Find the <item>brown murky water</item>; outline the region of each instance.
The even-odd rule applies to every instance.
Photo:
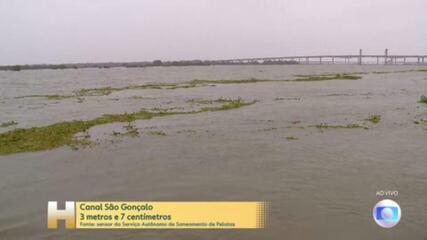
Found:
[[[0,123],[13,120],[18,122],[17,126],[0,128],[0,132],[78,119],[92,119],[107,113],[133,112],[145,108],[165,108],[184,109],[190,107],[187,100],[196,99],[241,98],[247,100],[259,100],[256,104],[235,110],[187,115],[178,115],[138,121],[133,124],[142,133],[137,138],[112,136],[112,131],[122,128],[123,124],[112,124],[93,127],[89,132],[96,145],[75,151],[65,147],[50,151],[0,156],[0,239],[347,239],[427,239],[427,216],[426,212],[427,184],[427,123],[414,124],[416,120],[427,119],[427,106],[416,102],[421,95],[427,95],[427,72],[414,71],[377,74],[371,72],[400,71],[418,68],[414,66],[386,66],[315,65],[309,66],[238,66],[89,69],[80,70],[0,72]],[[271,202],[267,228],[262,230],[234,231],[173,231],[169,230],[111,231],[48,231],[46,225],[46,208],[49,200],[200,201],[254,200]],[[118,87],[155,82],[182,82],[197,79],[293,79],[298,74],[342,73],[343,72],[364,72],[362,80],[307,82],[272,82],[248,84],[232,84],[170,90],[132,90],[115,92],[107,96],[85,97],[83,101],[74,98],[55,100],[40,98],[15,98],[28,95],[69,94],[78,89],[112,86]],[[376,196],[376,190],[399,190],[399,196],[393,197],[402,207],[402,219],[397,227],[385,230],[376,225],[372,218],[372,207],[382,198]],[[368,129],[319,129],[312,126],[321,123],[332,125],[360,124]],[[377,125],[365,120],[372,115],[381,115],[381,120]],[[147,134],[151,131],[162,131],[166,136]]]

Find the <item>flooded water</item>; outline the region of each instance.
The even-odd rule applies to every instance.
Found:
[[[114,136],[113,131],[119,131],[124,125],[118,123],[96,126],[90,129],[88,133],[96,144],[75,151],[67,146],[48,151],[0,156],[0,239],[294,239],[427,239],[427,216],[426,212],[427,184],[427,106],[417,102],[421,95],[427,95],[427,72],[416,71],[416,66],[305,65],[301,66],[226,66],[127,68],[0,72],[0,122],[16,121],[18,125],[0,128],[0,133],[19,128],[42,126],[64,121],[93,119],[105,114],[118,114],[146,109],[192,109],[194,100],[239,99],[258,102],[252,105],[233,110],[185,115],[176,115],[137,121],[133,125],[141,134],[137,137]],[[267,228],[262,230],[193,231],[149,230],[127,231],[48,231],[46,225],[46,208],[48,200],[61,201],[69,200],[178,201],[265,201],[270,203]],[[175,83],[195,80],[233,80],[237,79],[292,80],[298,75],[326,74],[324,73],[358,73],[363,79],[303,82],[285,81],[238,84],[212,84],[191,88],[167,89],[151,89],[115,91],[108,95],[48,99],[39,95],[69,95],[86,88],[122,87],[152,83]],[[381,229],[372,219],[372,208],[382,198],[375,194],[380,190],[397,190],[400,195],[391,198],[397,201],[402,209],[402,220],[394,229]],[[359,125],[363,128],[318,128],[320,124],[334,126]],[[365,119],[378,114],[381,119],[376,125]]]

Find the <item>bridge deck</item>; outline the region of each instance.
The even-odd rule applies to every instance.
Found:
[[[330,63],[343,63],[342,59],[346,63],[354,63],[355,59],[359,65],[360,64],[366,63],[366,60],[371,60],[369,63],[372,63],[372,58],[375,60],[374,63],[381,64],[427,64],[427,55],[360,55],[324,55],[294,56],[272,57],[248,58],[237,58],[233,59],[217,60],[213,62],[222,63],[233,63],[237,64],[239,63],[262,62],[260,63],[268,61],[268,62],[293,61],[302,64],[311,64],[327,62]]]

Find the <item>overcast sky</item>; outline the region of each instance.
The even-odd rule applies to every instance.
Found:
[[[385,47],[389,48],[390,54],[427,54],[427,0],[0,0],[0,65],[13,64],[123,61],[201,59],[213,59],[297,55],[336,54],[356,54],[359,48],[363,48],[366,53],[383,53]]]

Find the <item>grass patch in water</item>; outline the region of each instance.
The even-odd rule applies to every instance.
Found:
[[[184,130],[180,130],[175,133],[181,134],[182,133],[192,134],[196,134],[197,133],[196,130],[190,129],[182,129]]]
[[[105,87],[97,88],[81,89],[77,91],[74,91],[72,95],[31,95],[16,97],[17,98],[23,98],[40,97],[45,98],[49,100],[59,100],[71,98],[77,98],[95,96],[106,96],[118,91],[133,90],[156,89],[163,89],[170,90],[182,88],[191,88],[203,86],[209,86],[217,84],[246,84],[264,82],[291,82],[314,81],[339,80],[357,80],[363,78],[355,75],[345,74],[329,74],[327,75],[296,75],[300,77],[293,80],[264,80],[253,78],[249,79],[231,80],[200,80],[196,79],[191,81],[179,83],[153,83],[140,85],[136,85],[121,87]]]
[[[330,75],[310,75],[302,76],[292,81],[317,81],[336,80],[357,80],[362,78],[362,77],[354,75],[342,74],[332,74]]]
[[[287,98],[283,97],[277,97],[272,100],[277,101],[290,100],[288,101],[293,100],[300,101],[301,99],[301,97],[285,97]]]
[[[130,97],[129,98],[129,99],[138,100],[144,99],[145,100],[154,100],[155,98],[154,97],[150,97],[138,96],[132,96]]]
[[[91,137],[88,132],[89,131],[84,131],[86,132],[76,134],[76,136],[74,136],[73,140],[69,145],[73,150],[77,150],[81,147],[85,147],[90,146],[94,144],[95,143],[90,140]]]
[[[393,72],[387,71],[375,71],[371,73],[374,74],[386,74],[391,73]]]
[[[198,79],[187,82],[177,83],[155,83],[140,85],[135,85],[117,88],[109,87],[98,88],[86,89],[82,89],[73,93],[78,96],[103,96],[111,94],[112,92],[128,90],[133,90],[154,89],[168,89],[170,90],[182,88],[192,88],[202,86],[206,86],[210,84],[228,84],[249,83],[253,83],[263,81],[269,81],[267,80],[250,79],[244,80],[196,80]]]
[[[4,128],[16,125],[19,123],[15,121],[7,121],[9,122],[4,122],[0,124],[0,127]]]
[[[113,136],[126,136],[135,137],[139,136],[139,134],[138,129],[134,126],[130,124],[127,125],[123,127],[126,131],[127,132],[119,132],[113,131]]]
[[[276,130],[278,129],[275,127],[269,127],[271,128],[267,128],[256,130],[259,132],[264,132]]]
[[[217,84],[246,84],[264,82],[285,82],[314,81],[337,80],[356,80],[362,77],[353,75],[345,74],[335,74],[333,75],[300,75],[300,77],[294,80],[264,80],[253,78],[249,79],[233,80],[200,80],[196,79],[191,81],[179,83],[155,83],[140,85],[136,85],[121,87],[105,87],[97,88],[81,89],[77,91],[74,91],[72,95],[31,95],[16,97],[17,98],[43,97],[52,100],[60,100],[69,98],[97,96],[106,96],[118,91],[133,90],[156,89],[163,89],[170,90],[182,88],[191,88],[205,86],[211,86]]]
[[[368,118],[364,120],[369,121],[372,123],[377,124],[380,122],[381,118],[381,116],[379,115],[373,115]]]
[[[298,140],[298,138],[294,136],[289,136],[285,138],[290,141],[294,140]]]
[[[131,90],[157,89],[163,89],[170,90],[182,88],[191,88],[210,85],[215,84],[239,84],[250,83],[263,82],[274,81],[272,80],[262,80],[251,78],[253,79],[233,80],[194,80],[186,82],[178,83],[152,83],[140,85],[136,85],[121,87],[105,87],[97,88],[81,89],[77,91],[74,91],[72,95],[31,95],[16,97],[17,98],[22,98],[41,97],[46,98],[50,100],[58,100],[70,98],[80,97],[101,96],[105,96],[109,95],[114,92],[120,91]]]
[[[189,83],[197,85],[198,84],[244,84],[251,83],[266,82],[270,82],[275,80],[262,80],[254,78],[250,78],[252,79],[231,80],[193,80]]]
[[[323,123],[319,124],[313,126],[319,129],[350,129],[365,128],[365,129],[367,128],[363,126],[358,124],[354,124],[340,125],[330,125]]]
[[[149,131],[148,134],[156,136],[167,136],[167,134],[165,132],[161,131]]]
[[[406,73],[419,71],[421,70],[414,69],[410,69],[408,70],[404,70],[388,71],[375,71],[371,73],[373,74],[387,74],[402,73]]]
[[[69,98],[71,98],[74,96],[60,95],[46,95],[45,97],[50,100],[61,100]]]
[[[422,95],[420,98],[421,99],[417,102],[427,104],[427,96]]]
[[[236,100],[230,101],[226,103],[219,107],[207,107],[201,108],[200,112],[207,112],[220,111],[224,111],[239,108],[249,105],[253,104],[257,101],[247,102],[246,102],[240,99]]]
[[[188,112],[151,112],[144,110],[132,113],[116,114],[107,114],[92,120],[78,120],[66,122],[62,122],[42,127],[35,127],[27,129],[17,129],[0,134],[0,155],[4,155],[18,153],[40,151],[54,149],[63,146],[73,146],[80,143],[75,137],[76,133],[84,132],[94,126],[118,122],[132,122],[138,120],[151,119],[156,117],[160,117],[172,115],[195,114],[204,112],[221,111],[234,109],[250,105],[255,103],[255,101],[247,102],[239,99],[223,104],[222,106],[209,108],[202,108],[201,110]]]
[[[208,104],[223,103],[227,103],[235,101],[231,99],[220,98],[215,100],[198,99],[192,99],[186,100],[186,103],[197,104]]]
[[[71,98],[77,97],[73,95],[27,95],[25,96],[21,96],[15,97],[16,99],[25,98],[45,98],[49,100],[61,100]]]
[[[414,122],[416,124],[427,124],[427,119],[420,118],[422,119],[415,119]]]

